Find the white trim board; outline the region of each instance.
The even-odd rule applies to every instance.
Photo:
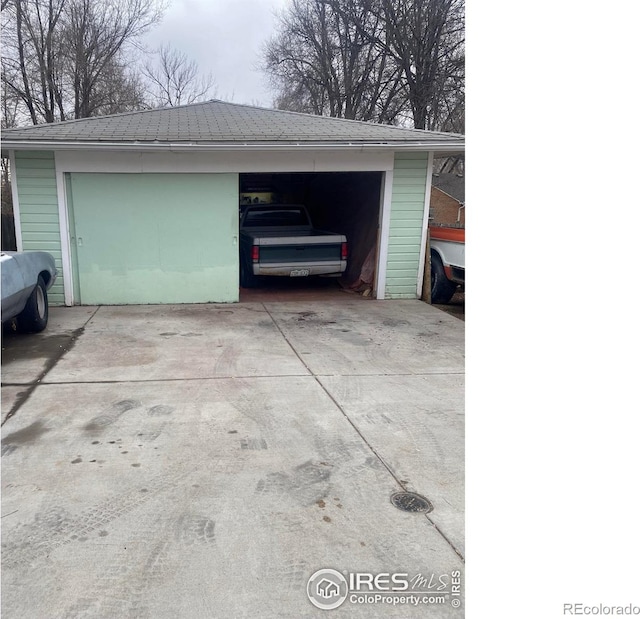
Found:
[[[425,189],[425,199],[423,221],[421,246],[419,262],[417,288],[417,298],[422,299],[426,253],[426,244],[429,220],[431,191],[432,185],[433,169],[434,153],[429,151],[427,163],[427,171]]]
[[[19,202],[17,180],[17,170],[15,156],[15,151],[11,150],[9,153],[9,161],[11,176],[11,182],[12,204],[14,220],[14,226],[16,241],[16,247],[17,251],[23,251],[23,244]]]
[[[378,253],[377,278],[376,285],[376,299],[380,300],[385,299],[386,289],[386,280],[388,253],[390,226],[391,206],[393,183],[393,170],[388,170],[383,175],[381,193],[381,204],[380,229]]]
[[[401,152],[433,152],[443,156],[463,154],[465,150],[464,137],[459,135],[456,142],[375,142],[278,142],[251,142],[185,143],[126,141],[109,142],[105,141],[91,142],[74,140],[70,141],[56,140],[13,140],[4,138],[5,149],[26,150],[120,152],[170,152],[175,153],[232,152],[236,151],[269,152],[337,151],[346,152],[380,151]]]
[[[62,172],[121,173],[262,173],[333,172],[385,171],[394,169],[394,152],[378,151],[346,152],[342,151],[300,152],[212,152],[205,153],[147,152],[123,152],[55,151],[56,167]]]
[[[59,227],[61,246],[61,259],[64,276],[63,281],[64,300],[66,306],[73,306],[74,302],[73,287],[73,279],[71,254],[71,250],[69,222],[66,193],[65,175],[58,164],[58,153],[54,151],[54,158],[56,174],[56,180],[58,203]]]

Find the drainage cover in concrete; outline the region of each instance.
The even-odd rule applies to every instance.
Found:
[[[433,511],[433,507],[429,500],[419,494],[411,492],[399,492],[391,495],[391,503],[399,509],[408,512],[423,512],[425,513]]]

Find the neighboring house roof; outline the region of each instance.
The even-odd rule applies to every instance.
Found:
[[[432,185],[455,199],[461,203],[465,202],[465,177],[455,173],[441,173],[439,174],[434,174],[432,180]]]
[[[260,108],[214,100],[183,106],[140,111],[3,130],[3,148],[19,148],[39,146],[54,148],[89,147],[98,148],[172,146],[191,148],[280,146],[295,147],[343,146],[356,147],[372,146],[395,147],[430,147],[433,151],[451,152],[464,150],[464,136],[453,134],[401,128],[378,124]]]

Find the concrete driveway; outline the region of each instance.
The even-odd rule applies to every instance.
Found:
[[[333,612],[337,616],[464,617],[464,322],[419,301],[368,301],[350,297],[340,300],[213,305],[51,308],[49,328],[40,335],[3,334],[2,393],[2,612],[3,618],[96,617],[194,618],[326,616],[307,599],[307,582],[318,569],[331,568],[351,579],[347,599]],[[421,494],[433,504],[431,513],[405,512],[391,504],[390,496],[405,489]],[[396,574],[379,577],[377,591],[369,591],[367,574]]]

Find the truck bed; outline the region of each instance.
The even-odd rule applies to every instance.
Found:
[[[287,207],[298,214],[302,213],[301,221],[308,220],[310,225],[283,225],[273,226],[267,225],[243,226],[245,218],[241,219],[240,235],[241,267],[244,273],[243,279],[246,283],[253,276],[275,276],[302,277],[316,275],[340,275],[346,268],[346,239],[344,235],[313,228],[304,207],[272,205],[252,208],[265,210],[265,220],[267,215],[275,219],[279,218],[279,210],[286,211]],[[258,216],[253,218],[260,221]]]

